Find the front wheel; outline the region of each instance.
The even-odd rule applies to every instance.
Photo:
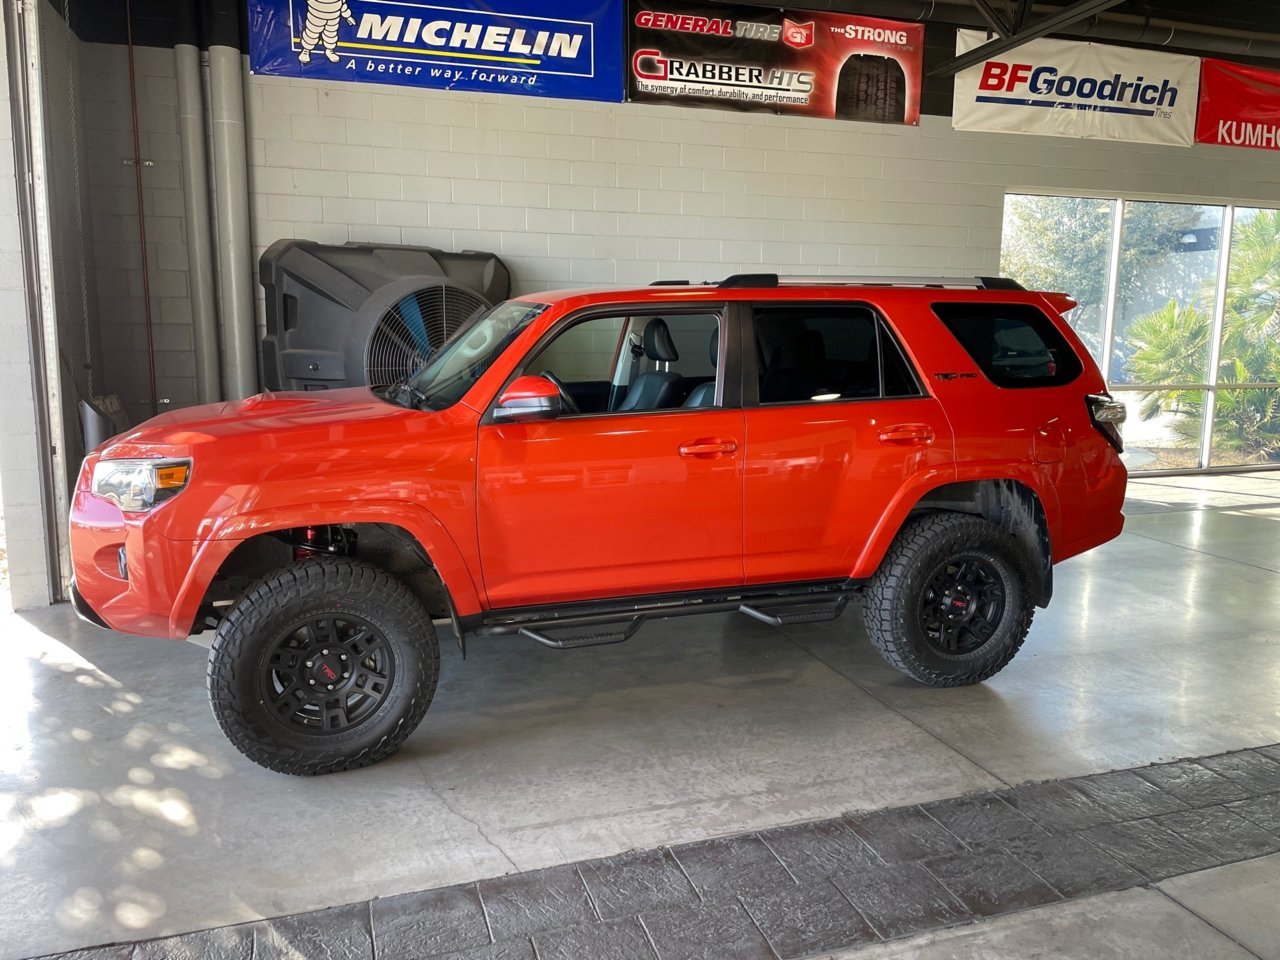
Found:
[[[982,518],[954,513],[932,513],[913,518],[902,529],[871,582],[864,600],[864,621],[873,644],[889,664],[918,681],[940,687],[967,685],[985,681],[1007,665],[1026,639],[1034,612],[1026,552],[1014,537]]]
[[[371,765],[393,754],[421,721],[433,697],[439,670],[439,646],[429,614],[402,583],[373,566],[349,560],[318,560],[301,563],[263,579],[236,604],[218,627],[211,649],[208,671],[209,696],[215,717],[231,742],[249,759],[271,770],[292,775],[316,775]]]

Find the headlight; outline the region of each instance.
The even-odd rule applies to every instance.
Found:
[[[158,504],[180,492],[188,484],[192,463],[188,460],[101,460],[94,467],[92,489],[94,494],[118,505],[123,511],[132,512],[148,511]]]

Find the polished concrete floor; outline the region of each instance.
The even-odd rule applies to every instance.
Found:
[[[260,918],[597,856],[1013,784],[1227,751],[1280,739],[1280,474],[1134,482],[1127,533],[1110,545],[1058,567],[1058,595],[1009,669],[981,687],[941,692],[913,684],[882,664],[865,641],[856,613],[834,623],[775,629],[737,615],[657,624],[626,645],[558,653],[513,640],[476,642],[466,664],[447,643],[442,684],[427,720],[398,757],[371,770],[311,780],[283,778],[248,764],[222,739],[203,699],[204,650],[196,645],[118,637],[78,624],[65,607],[4,618],[13,671],[0,715],[0,874],[8,882],[0,906],[0,960]]]

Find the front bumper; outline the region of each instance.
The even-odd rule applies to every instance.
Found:
[[[87,602],[79,590],[76,580],[73,576],[70,585],[71,602],[75,612],[80,619],[103,629],[111,629],[108,625]]]

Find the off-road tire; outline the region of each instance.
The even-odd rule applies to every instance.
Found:
[[[864,55],[857,55],[849,58],[842,67],[837,83],[835,114],[839,119],[889,123],[903,123],[906,116],[906,79],[902,68],[897,61],[890,58]]]
[[[235,747],[250,760],[275,772],[310,777],[368,766],[393,755],[421,722],[432,700],[439,673],[439,644],[429,614],[403,583],[374,566],[347,559],[320,559],[302,562],[258,581],[232,608],[217,629],[209,657],[207,678],[210,702],[217,722]],[[313,733],[298,729],[276,718],[263,701],[258,678],[279,635],[300,618],[328,613],[355,614],[375,626],[385,639],[395,666],[387,693],[368,718],[346,731]]]
[[[982,518],[958,513],[940,512],[925,514],[908,521],[898,535],[866,591],[863,608],[864,622],[872,643],[888,663],[906,675],[931,686],[950,687],[975,684],[991,678],[1011,661],[1027,636],[1034,613],[1031,572],[1024,547],[1016,538]],[[984,644],[971,652],[959,654],[944,653],[928,641],[919,611],[932,574],[951,557],[978,556],[998,571],[1004,583],[1004,609],[994,633]]]

